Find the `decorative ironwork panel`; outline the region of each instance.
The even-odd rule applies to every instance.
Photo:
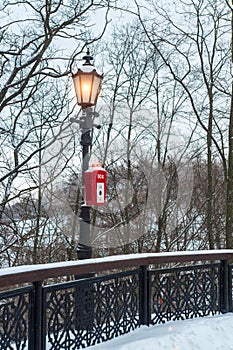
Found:
[[[45,299],[44,322],[44,332],[47,338],[47,350],[72,350],[82,348],[102,342],[135,329],[139,326],[139,297],[138,293],[139,285],[139,270],[120,273],[112,275],[100,277],[94,277],[58,285],[48,286],[44,287]]]
[[[220,283],[220,264],[210,264],[208,265],[199,265],[191,267],[186,267],[156,270],[149,272],[150,276],[150,302],[151,322],[152,324],[163,323],[170,320],[178,320],[215,314],[220,312],[220,305],[219,301],[220,293],[219,289]]]
[[[32,287],[26,287],[13,290],[6,292],[0,293],[0,350],[20,350],[29,349],[30,338],[31,336],[31,331],[33,328],[31,323],[32,321]]]

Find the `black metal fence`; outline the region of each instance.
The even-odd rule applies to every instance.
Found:
[[[113,264],[119,270],[110,274],[74,280],[69,282],[45,285],[40,281],[34,281],[31,285],[6,291],[0,293],[0,350],[49,350],[72,350],[87,347],[113,338],[131,331],[143,325],[162,323],[168,321],[199,317],[232,311],[232,267],[228,264],[228,260],[224,259],[217,262],[178,267],[154,269],[149,268],[150,263],[156,260],[152,258],[140,262],[140,255],[135,259],[125,260],[131,262],[124,264],[120,258]],[[135,268],[129,269],[128,265],[133,266],[135,260]],[[119,271],[126,267],[128,267],[127,271]],[[36,278],[31,275],[30,280]],[[106,259],[105,269],[108,265]],[[53,271],[48,274],[53,276]],[[22,278],[25,282],[26,275]],[[202,261],[208,257],[202,257]]]
[[[97,277],[45,287],[43,291],[43,298],[44,302],[43,313],[43,339],[44,343],[42,349],[46,349],[45,344],[47,338],[48,348],[57,349],[78,349],[93,345],[102,342],[131,331],[140,326],[138,314],[139,308],[139,295],[138,291],[139,281],[139,275],[137,270],[128,272],[122,272],[107,276]]]
[[[220,312],[220,264],[210,264],[206,265],[201,265],[190,267],[183,267],[172,269],[167,269],[155,271],[150,271],[150,296],[151,304],[149,309],[150,311],[150,323],[153,324],[162,323],[166,321],[184,319],[212,315]]]

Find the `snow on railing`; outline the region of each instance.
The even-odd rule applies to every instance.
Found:
[[[232,310],[232,269],[228,262],[233,260],[233,250],[212,250],[208,251],[194,251],[122,255],[78,261],[71,261],[48,264],[20,266],[0,270],[0,286],[6,290],[0,293],[0,350],[15,348],[22,350],[46,350],[51,348],[72,349],[77,349],[93,345],[131,331],[139,326],[174,320],[204,316],[209,314],[224,313]],[[69,276],[68,282],[52,283],[50,279],[54,279],[62,276]],[[179,267],[167,267],[167,263],[179,263]],[[185,266],[180,266],[181,263],[190,263]],[[151,266],[165,266],[159,269]],[[8,288],[16,284],[18,288]],[[195,266],[192,262],[199,262]],[[72,281],[70,276],[75,276]]]

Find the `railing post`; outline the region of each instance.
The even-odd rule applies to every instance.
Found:
[[[233,312],[233,307],[232,302],[233,304],[232,295],[232,265],[230,264],[228,264],[228,268],[229,284],[229,312]]]
[[[43,350],[42,345],[43,344],[42,339],[42,323],[43,315],[42,310],[43,300],[42,285],[43,281],[37,281],[33,283],[34,287],[34,314],[34,329],[33,327],[34,333],[34,350]]]
[[[150,316],[149,305],[150,307],[149,298],[149,282],[147,266],[142,266],[140,267],[139,280],[139,317],[140,325],[145,325],[149,326],[150,322]]]
[[[221,313],[225,313],[229,312],[230,300],[230,295],[231,287],[229,279],[229,269],[228,260],[221,260],[220,263],[220,311]]]

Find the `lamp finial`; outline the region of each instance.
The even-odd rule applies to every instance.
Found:
[[[90,62],[94,59],[93,58],[90,54],[90,52],[89,48],[87,48],[87,52],[85,56],[83,58],[85,61],[83,65],[83,66],[92,65],[90,66],[94,65]]]

